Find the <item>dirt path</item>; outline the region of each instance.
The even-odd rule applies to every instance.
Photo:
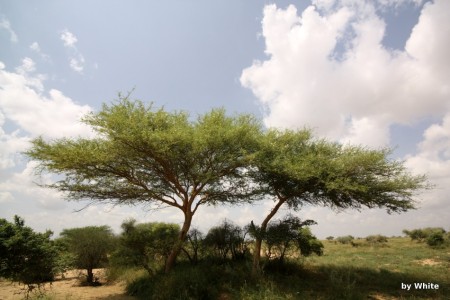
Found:
[[[98,277],[102,285],[97,287],[85,286],[80,286],[80,280],[84,274],[77,270],[66,272],[64,278],[58,278],[51,284],[45,284],[45,290],[47,295],[56,300],[62,299],[67,300],[90,299],[96,299],[129,300],[135,300],[135,298],[130,296],[125,295],[125,285],[122,283],[115,283],[109,284],[105,282],[104,271],[100,269],[94,271],[96,277]],[[0,280],[0,300],[19,300],[24,298],[24,293],[23,286],[6,281]]]

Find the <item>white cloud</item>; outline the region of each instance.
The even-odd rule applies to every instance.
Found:
[[[70,61],[70,67],[75,71],[79,73],[83,73],[82,72],[84,68],[84,63],[85,61],[83,56],[79,56],[78,58],[71,58]]]
[[[0,192],[0,203],[2,203],[11,202],[13,199],[12,195],[10,194],[12,193],[6,192]]]
[[[44,80],[45,76],[41,74],[36,74],[36,68],[34,62],[29,58],[25,58],[20,66],[15,68],[15,72],[6,71],[4,63],[0,62],[0,119],[0,167],[1,171],[0,190],[0,202],[8,204],[3,207],[5,211],[10,207],[14,207],[20,201],[20,207],[32,207],[36,206],[41,209],[50,210],[60,210],[66,208],[67,204],[64,200],[64,195],[54,190],[42,188],[35,184],[36,179],[45,184],[55,179],[45,175],[39,178],[34,177],[33,171],[37,162],[30,161],[24,166],[21,153],[30,147],[30,140],[37,136],[42,135],[46,138],[74,137],[81,136],[88,137],[94,134],[87,125],[80,123],[80,117],[93,110],[87,105],[79,105],[59,91],[54,89],[45,94]]]
[[[0,107],[5,117],[16,124],[20,130],[25,132],[33,137],[41,134],[47,137],[54,138],[68,136],[90,136],[92,133],[90,128],[80,122],[81,117],[92,110],[89,106],[85,105],[82,106],[75,103],[61,92],[53,89],[49,91],[48,97],[42,93],[43,89],[43,76],[39,75],[33,76],[28,73],[35,70],[31,59],[24,59],[23,65],[16,69],[17,73],[9,72],[5,70],[0,70],[0,83],[2,87],[0,90]]]
[[[60,37],[63,42],[65,47],[74,47],[78,40],[76,36],[72,33],[70,32],[66,29],[64,29],[61,34]]]
[[[278,10],[275,5],[266,6],[262,23],[268,59],[262,62],[258,61],[241,73],[241,84],[251,89],[266,109],[265,123],[269,126],[286,127],[302,127],[306,125],[313,127],[319,135],[348,142],[363,143],[375,146],[383,146],[389,143],[389,127],[394,124],[410,124],[425,116],[441,116],[448,108],[450,66],[446,53],[450,52],[450,19],[446,12],[450,10],[450,1],[437,1],[425,5],[418,23],[415,27],[403,51],[393,51],[383,47],[382,42],[385,30],[385,23],[377,14],[371,1],[316,1],[324,10],[319,11],[313,6],[307,7],[299,17],[294,6]]]
[[[69,65],[71,69],[78,73],[82,74],[84,69],[85,61],[84,56],[83,56],[75,45],[78,41],[77,37],[66,29],[61,32],[60,38],[63,42],[65,47],[69,49],[70,54],[69,55]]]
[[[328,11],[340,6],[344,6],[356,8],[361,9],[361,7],[364,7],[372,9],[377,8],[375,9],[397,8],[407,4],[412,4],[416,6],[420,6],[425,0],[369,0],[371,1],[365,0],[312,0],[312,4],[319,8],[319,9],[323,9]]]
[[[63,208],[65,205],[64,200],[64,195],[60,192],[38,186],[35,182],[34,170],[37,165],[35,161],[31,161],[26,164],[26,168],[19,172],[11,174],[7,180],[0,182],[0,190],[5,191],[11,195],[13,193],[21,195],[21,198],[25,198],[34,200],[40,208],[55,210]],[[39,178],[40,184],[48,184],[52,182],[50,175],[44,175]]]
[[[46,61],[49,61],[50,59],[49,55],[46,54],[42,52],[41,48],[38,42],[33,42],[29,47],[32,51],[40,55],[40,57]]]
[[[22,74],[20,75],[25,75],[25,74],[34,72],[36,70],[35,65],[35,63],[31,58],[27,57],[22,60],[22,65],[16,68],[17,73]]]
[[[425,193],[421,202],[421,207],[443,209],[450,212],[450,204],[448,201],[448,195],[450,195],[450,111],[444,118],[441,124],[432,124],[424,133],[423,140],[419,145],[419,152],[415,155],[410,155],[406,157],[407,166],[411,169],[420,174],[427,174],[430,181],[435,184],[435,188]]]
[[[0,22],[0,29],[5,29],[10,35],[10,41],[14,43],[16,43],[18,42],[18,38],[17,35],[12,28],[10,23],[8,19],[2,18]]]
[[[33,42],[29,47],[30,49],[39,53],[40,51],[41,53],[41,50],[39,44],[37,42]]]

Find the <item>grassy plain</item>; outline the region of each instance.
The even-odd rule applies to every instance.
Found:
[[[324,241],[324,256],[298,257],[294,253],[283,266],[273,262],[265,262],[263,275],[257,277],[251,276],[251,259],[239,261],[203,260],[194,266],[185,261],[180,261],[171,274],[157,273],[151,277],[143,270],[132,269],[120,270],[109,270],[109,282],[100,287],[81,287],[74,283],[75,277],[70,277],[55,282],[43,299],[51,300],[66,299],[216,299],[224,300],[233,299],[264,299],[268,300],[289,299],[450,299],[450,247],[434,249],[423,243],[412,242],[409,238],[390,238],[385,245],[372,246],[363,240],[355,240],[355,245]],[[20,295],[12,293],[18,289],[5,282],[0,282],[0,299],[21,299]],[[414,289],[414,283],[431,283],[440,285],[438,289]],[[412,285],[409,291],[402,288],[402,283]]]
[[[378,246],[371,246],[363,240],[355,240],[356,246],[339,244],[334,242],[324,241],[325,248],[324,255],[305,258],[292,258],[283,266],[270,262],[265,265],[264,274],[260,277],[251,277],[251,261],[233,262],[202,262],[196,266],[180,263],[170,275],[158,274],[150,278],[146,275],[138,278],[128,285],[128,292],[142,299],[293,299],[450,299],[450,248],[433,249],[424,244],[412,243],[409,238],[390,238],[387,244]],[[439,289],[415,289],[414,283],[430,283],[439,285]],[[402,283],[412,285],[409,291],[402,288]]]

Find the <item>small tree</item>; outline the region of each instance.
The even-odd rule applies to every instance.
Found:
[[[325,238],[329,241],[333,241],[334,239],[334,237],[333,236],[329,236]]]
[[[183,247],[183,251],[187,256],[190,262],[194,264],[197,264],[198,260],[198,256],[204,245],[204,237],[202,232],[195,228],[192,228],[188,233],[187,238],[188,246],[192,252],[192,254],[190,254],[188,249],[186,248],[188,247]]]
[[[154,272],[154,264],[161,261],[165,264],[169,256],[174,243],[177,239],[181,227],[176,224],[160,223],[156,222],[136,224],[136,220],[132,219],[122,223],[122,232],[120,238],[120,247],[114,254],[114,259],[122,261],[118,264],[130,264],[144,268],[151,276]]]
[[[411,240],[414,240],[418,242],[423,242],[426,238],[427,236],[425,232],[421,229],[408,230],[404,229],[406,230],[403,230],[403,233],[411,238]]]
[[[242,228],[226,220],[225,220],[218,226],[212,227],[208,232],[206,236],[204,241],[205,245],[213,249],[216,254],[223,259],[227,258],[227,255],[230,253],[233,260],[239,259],[244,257],[247,250],[245,242],[245,233]]]
[[[89,227],[65,229],[61,232],[62,241],[67,245],[67,249],[75,256],[75,266],[81,269],[87,269],[87,278],[86,282],[89,284],[95,284],[94,278],[93,269],[101,267],[107,263],[108,259],[107,255],[110,253],[114,244],[114,237],[109,226],[87,226]]]
[[[42,283],[53,281],[54,277],[53,271],[57,254],[53,242],[49,239],[53,232],[49,231],[42,233],[35,233],[31,228],[24,225],[24,220],[18,216],[14,216],[14,222],[9,222],[5,219],[0,219],[0,277],[19,282],[28,286],[27,296],[36,284],[39,288]]]
[[[308,220],[302,221],[297,217],[289,215],[283,219],[269,224],[266,231],[263,233],[260,228],[251,223],[249,227],[250,228],[249,232],[255,239],[259,234],[263,234],[262,240],[267,244],[267,251],[266,253],[269,258],[276,257],[283,264],[287,249],[288,250],[291,246],[295,246],[303,256],[308,256],[314,253],[321,255],[323,246],[311,232],[308,226],[316,224],[316,222],[312,220]]]

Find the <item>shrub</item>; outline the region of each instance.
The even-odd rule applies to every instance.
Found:
[[[403,230],[403,233],[410,237],[412,241],[413,240],[414,240],[418,242],[423,242],[427,240],[430,236],[436,233],[444,235],[445,234],[445,230],[443,228],[439,227],[426,227],[428,228],[409,230]]]
[[[426,241],[429,246],[434,247],[442,246],[443,245],[445,241],[444,238],[444,234],[441,232],[435,232],[428,236],[428,237]]]
[[[298,230],[297,242],[299,250],[303,256],[310,256],[311,254],[315,254],[320,256],[323,255],[323,249],[324,247],[322,243],[312,234],[310,229],[309,227],[305,227]]]
[[[127,286],[126,290],[128,295],[134,296],[140,299],[216,299],[219,297],[218,289],[222,280],[228,276],[224,274],[225,270],[222,266],[218,267],[213,265],[180,265],[168,274],[157,273],[151,276],[148,274],[135,280]]]
[[[156,222],[136,224],[136,220],[131,219],[124,222],[121,226],[123,231],[119,240],[119,248],[112,254],[111,261],[115,267],[126,266],[131,266],[143,268],[151,275],[155,272],[155,266],[165,263],[169,255],[174,244],[177,240],[180,228],[177,224],[163,223]]]
[[[379,235],[371,235],[366,237],[366,241],[370,244],[374,246],[376,245],[380,245],[384,244],[388,242],[388,240],[386,236],[381,235],[377,234]]]
[[[0,277],[1,277],[27,285],[28,289],[26,297],[28,297],[29,292],[37,285],[39,291],[42,283],[53,281],[54,277],[53,271],[57,254],[54,244],[50,239],[52,232],[48,231],[44,233],[35,233],[31,228],[24,225],[24,220],[18,216],[14,216],[14,222],[10,223],[5,219],[0,219]]]
[[[224,259],[228,257],[230,253],[232,260],[243,259],[248,251],[247,246],[245,242],[245,232],[241,227],[230,222],[226,220],[218,226],[212,227],[208,232],[204,240],[205,246],[209,247],[218,258]]]
[[[350,235],[346,235],[348,236],[344,236],[338,237],[337,236],[336,241],[342,244],[351,244],[351,243],[354,239],[354,237]]]

